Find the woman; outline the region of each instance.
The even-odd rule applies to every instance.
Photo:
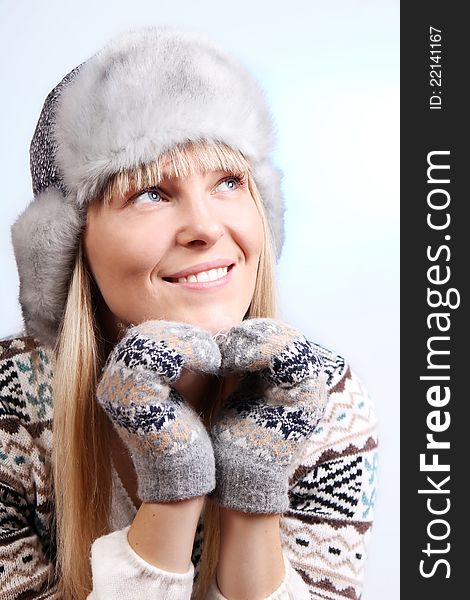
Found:
[[[373,413],[362,387],[341,357],[311,342],[277,317],[273,263],[283,244],[280,178],[269,157],[273,142],[272,124],[262,91],[240,65],[206,40],[169,29],[148,29],[124,34],[66,76],[47,98],[30,147],[34,200],[13,226],[13,241],[20,277],[20,300],[28,336],[2,342],[1,482],[2,530],[2,597],[67,598],[359,598],[374,492],[376,435]]]

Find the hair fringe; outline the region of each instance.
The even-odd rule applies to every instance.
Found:
[[[251,172],[250,165],[240,152],[235,151],[223,143],[211,144],[201,142],[191,142],[173,147],[154,161],[130,171],[119,171],[110,179],[102,193],[95,201],[109,205],[114,197],[122,198],[146,188],[160,185],[163,180],[170,178],[183,178],[191,176],[196,173],[223,170],[238,174]]]

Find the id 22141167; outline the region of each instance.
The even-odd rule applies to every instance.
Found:
[[[430,76],[429,83],[432,89],[429,101],[429,108],[432,110],[438,110],[442,108],[442,70],[441,66],[442,52],[442,46],[441,42],[442,38],[442,33],[441,29],[430,26],[429,31],[429,60]]]

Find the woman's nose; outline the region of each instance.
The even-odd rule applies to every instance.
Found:
[[[185,246],[192,246],[205,245],[210,246],[216,243],[224,234],[224,228],[220,219],[215,210],[211,209],[210,202],[206,199],[198,199],[197,198],[188,202],[182,207],[180,216],[181,220],[177,231],[176,238],[178,244]]]

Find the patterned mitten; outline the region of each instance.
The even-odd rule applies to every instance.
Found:
[[[129,329],[123,339],[115,346],[106,363],[97,390],[97,398],[129,450],[132,457],[138,480],[138,495],[143,502],[162,502],[185,499],[209,493],[215,487],[215,469],[213,451],[208,433],[197,414],[170,385],[178,381],[183,368],[203,373],[218,373],[221,359],[219,348],[209,332],[187,324],[155,320],[145,322]]]
[[[313,344],[297,331],[279,320],[258,318],[246,320],[231,329],[219,343],[222,356],[222,369],[224,373],[237,372],[244,374],[237,388],[225,403],[220,418],[211,431],[216,464],[217,486],[213,495],[222,506],[250,513],[280,513],[288,509],[288,474],[294,457],[309,438],[324,410],[327,396],[325,379],[322,373],[323,363]]]

